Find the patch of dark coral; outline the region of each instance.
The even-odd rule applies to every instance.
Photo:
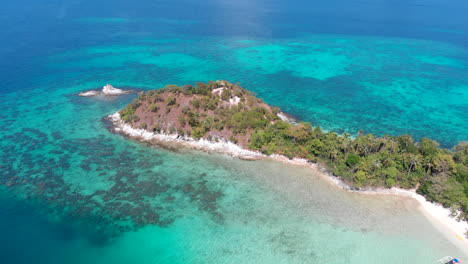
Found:
[[[13,191],[18,191],[33,200],[39,200],[46,204],[51,213],[57,214],[67,221],[75,223],[80,227],[79,232],[85,235],[92,242],[98,244],[108,243],[123,232],[134,230],[149,224],[165,227],[171,224],[178,216],[174,213],[175,209],[173,205],[176,201],[174,193],[179,192],[189,199],[199,210],[207,212],[216,223],[223,223],[223,217],[218,208],[218,202],[223,193],[208,185],[205,174],[197,175],[178,185],[170,185],[166,174],[151,172],[150,169],[164,162],[154,153],[142,151],[135,158],[136,149],[116,150],[112,139],[103,136],[94,138],[67,139],[59,132],[54,132],[49,135],[37,129],[28,128],[2,138],[0,145],[2,149],[0,156],[0,184],[8,187]],[[99,190],[89,195],[84,195],[72,189],[63,179],[64,173],[71,168],[70,159],[77,156],[82,158],[79,165],[86,173],[97,173],[112,181],[113,185],[109,190]],[[141,170],[151,174],[150,180],[139,181]],[[162,201],[160,205],[150,204],[147,200]],[[137,167],[140,172],[134,172]]]
[[[219,211],[218,204],[218,200],[223,197],[223,193],[217,190],[213,190],[208,186],[208,182],[205,178],[207,177],[206,173],[202,173],[196,177],[192,177],[188,183],[176,187],[176,189],[182,192],[190,197],[190,200],[198,206],[199,210],[207,212],[211,215],[213,221],[217,223],[222,224],[224,221],[223,215]]]

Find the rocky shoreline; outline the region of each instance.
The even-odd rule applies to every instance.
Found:
[[[217,142],[201,139],[197,140],[193,138],[177,134],[165,133],[155,133],[142,129],[136,129],[127,124],[120,118],[120,114],[118,112],[107,117],[108,120],[112,122],[114,132],[120,133],[132,138],[151,143],[165,146],[167,142],[182,147],[186,147],[213,153],[226,154],[238,158],[249,160],[256,160],[267,157],[263,153],[257,152],[244,149],[237,145],[231,142],[222,140],[221,139]]]
[[[122,134],[130,138],[162,146],[183,147],[214,153],[223,154],[242,159],[249,160],[270,159],[281,162],[298,166],[304,166],[311,169],[324,179],[341,189],[348,191],[366,195],[394,195],[412,198],[419,202],[421,211],[433,224],[437,224],[444,227],[444,234],[452,241],[457,243],[457,239],[462,248],[468,246],[468,241],[465,235],[468,229],[468,223],[465,221],[459,221],[452,217],[450,210],[442,206],[428,201],[421,195],[417,194],[415,190],[407,190],[394,187],[390,189],[379,188],[357,189],[350,186],[318,164],[310,162],[304,159],[295,158],[291,159],[285,156],[275,154],[268,156],[262,153],[245,149],[231,142],[220,140],[216,142],[203,139],[197,140],[193,138],[176,134],[164,133],[155,133],[142,129],[137,129],[124,122],[121,118],[119,112],[117,112],[105,118],[112,123],[112,131]]]

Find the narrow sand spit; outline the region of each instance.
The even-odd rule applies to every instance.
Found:
[[[304,159],[290,159],[281,155],[273,155],[269,158],[285,163],[307,167],[314,171],[315,173],[336,186],[344,190],[365,195],[394,195],[412,198],[418,201],[420,205],[419,208],[421,211],[430,221],[433,224],[453,242],[467,250],[468,240],[465,235],[468,230],[468,223],[465,221],[459,221],[455,218],[451,216],[452,214],[451,210],[440,205],[429,201],[423,196],[419,194],[417,194],[415,189],[408,190],[394,187],[390,189],[381,188],[367,189],[362,189],[358,190],[352,188],[337,177],[328,172],[328,171],[317,164],[311,163]]]
[[[234,143],[227,141],[221,141],[215,142],[202,139],[198,140],[188,137],[175,134],[154,133],[141,129],[136,129],[127,124],[122,121],[118,112],[107,117],[114,125],[114,130],[127,136],[136,139],[148,142],[161,143],[175,143],[181,146],[204,151],[225,154],[238,158],[250,160],[269,159],[299,166],[305,166],[311,169],[318,175],[342,189],[349,191],[367,195],[395,195],[413,198],[419,202],[421,211],[435,225],[443,226],[442,232],[451,240],[464,247],[468,246],[468,241],[464,234],[468,229],[468,223],[465,221],[458,221],[450,216],[452,211],[442,206],[428,201],[422,196],[417,194],[415,190],[408,190],[397,188],[385,189],[381,188],[375,189],[355,190],[346,184],[337,177],[331,174],[317,164],[311,163],[304,159],[290,159],[285,156],[279,155],[275,155],[267,156],[259,152],[244,149]]]

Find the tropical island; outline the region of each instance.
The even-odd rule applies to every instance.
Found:
[[[320,164],[344,182],[355,189],[370,188],[391,188],[414,189],[428,200],[442,205],[452,210],[453,216],[461,220],[468,220],[468,142],[463,142],[450,149],[440,148],[436,141],[426,138],[416,141],[409,135],[379,137],[360,132],[354,137],[348,134],[340,135],[333,132],[324,132],[320,127],[304,122],[291,122],[286,118],[279,108],[270,106],[250,92],[235,84],[224,81],[210,81],[210,82],[183,86],[169,85],[162,89],[146,91],[114,116],[112,121],[121,123],[146,135],[171,135],[173,140],[208,142],[215,144],[221,142],[237,146],[242,149],[268,156],[273,155],[281,155],[290,159],[297,158]]]

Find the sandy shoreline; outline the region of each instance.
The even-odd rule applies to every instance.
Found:
[[[355,190],[349,186],[337,177],[328,172],[317,164],[311,163],[304,159],[295,158],[291,159],[281,155],[275,155],[268,156],[258,152],[244,149],[234,143],[226,141],[222,141],[214,142],[203,139],[199,140],[175,134],[154,133],[141,129],[136,129],[125,123],[121,120],[118,112],[109,116],[108,119],[113,123],[115,132],[121,133],[129,137],[147,142],[151,142],[164,145],[164,143],[177,144],[182,147],[229,155],[233,157],[250,160],[269,159],[299,166],[305,166],[313,170],[317,174],[341,189],[352,192],[368,195],[394,195],[412,198],[419,202],[422,213],[433,223],[443,227],[443,233],[452,241],[466,248],[468,245],[468,239],[464,236],[468,229],[468,223],[465,221],[458,221],[454,218],[450,217],[451,211],[443,206],[428,201],[421,195],[417,194],[415,190],[408,190],[397,188],[386,189],[382,188],[375,189]]]

